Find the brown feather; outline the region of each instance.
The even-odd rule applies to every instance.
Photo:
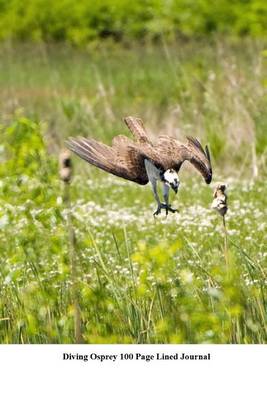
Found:
[[[195,138],[191,136],[186,136],[187,140],[188,140],[188,144],[191,145],[200,151],[206,156],[206,154],[202,146],[198,140],[198,139]]]
[[[147,133],[144,126],[143,121],[139,118],[129,116],[124,118],[124,121],[129,129],[132,133],[137,141],[137,142],[142,143],[151,143],[149,139],[148,138]]]
[[[70,138],[66,144],[68,148],[86,161],[103,170],[112,174],[137,183],[143,185],[147,183],[148,179],[145,168],[142,154],[135,148],[128,145],[119,148],[114,147],[114,148],[98,142],[93,139],[87,139],[79,137],[81,138]]]
[[[129,138],[123,135],[119,135],[115,136],[112,140],[112,147],[117,148],[121,146],[124,146],[130,143],[132,141]]]

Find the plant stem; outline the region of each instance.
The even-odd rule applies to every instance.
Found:
[[[229,267],[229,261],[228,244],[228,234],[226,224],[225,215],[222,216],[223,221],[224,235],[224,255],[227,268]]]
[[[71,272],[72,290],[72,294],[71,292],[72,297],[74,313],[74,321],[75,343],[77,344],[82,343],[81,322],[81,316],[79,303],[77,281],[77,271],[75,259],[75,248],[76,240],[75,233],[73,228],[71,212],[71,204],[69,187],[69,183],[64,182],[64,201],[66,206],[67,214],[67,227],[69,239],[69,256]]]
[[[253,180],[257,179],[258,175],[258,167],[257,162],[256,145],[255,140],[254,138],[252,145],[252,166],[253,176]]]

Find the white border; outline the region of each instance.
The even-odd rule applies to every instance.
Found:
[[[262,345],[89,345],[0,345],[0,354],[1,397],[6,400],[25,399],[29,400],[80,399],[108,399],[124,400],[163,399],[230,400],[262,399],[266,394],[266,368],[267,346]],[[211,354],[211,360],[183,360],[161,361],[154,360],[149,362],[140,360],[116,361],[97,361],[67,360],[63,361],[63,352],[81,355],[95,353],[99,355],[111,355],[123,353],[137,353],[152,355],[157,353],[172,354]]]

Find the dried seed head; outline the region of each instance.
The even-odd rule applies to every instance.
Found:
[[[214,199],[211,206],[214,209],[218,211],[221,216],[224,216],[227,212],[228,209],[227,204],[227,199],[226,188],[227,188],[226,184],[222,183],[218,183],[216,186],[216,187],[213,194]]]
[[[226,196],[226,192],[227,186],[225,183],[217,183],[214,191],[213,196],[215,198],[223,194]]]
[[[71,179],[72,171],[72,164],[70,152],[68,150],[64,150],[60,153],[59,158],[59,173],[60,177],[65,183],[69,183]]]

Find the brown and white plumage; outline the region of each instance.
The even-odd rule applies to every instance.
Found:
[[[82,137],[74,138],[70,138],[67,143],[67,147],[88,162],[108,172],[125,179],[130,180],[143,185],[148,183],[148,178],[144,164],[145,159],[150,160],[155,166],[163,171],[169,169],[173,169],[178,172],[183,162],[187,160],[193,164],[202,174],[207,181],[211,181],[211,169],[209,157],[205,152],[198,140],[191,137],[187,138],[187,143],[183,144],[171,137],[165,136],[160,136],[157,144],[152,144],[148,137],[140,119],[132,117],[126,117],[125,121],[135,138],[135,142],[123,135],[115,136],[112,142],[112,146],[108,146],[93,139],[87,139]]]
[[[166,184],[170,183],[164,179],[164,172],[171,171],[177,175],[184,161],[188,160],[195,166],[205,179],[206,183],[210,183],[212,177],[212,173],[209,152],[207,146],[205,152],[197,139],[191,137],[187,137],[187,144],[180,143],[177,139],[166,136],[159,137],[157,143],[153,143],[148,137],[146,130],[141,119],[127,116],[124,120],[127,126],[134,136],[134,140],[122,135],[113,137],[112,146],[108,146],[93,139],[87,139],[82,137],[74,138],[70,138],[67,143],[67,147],[79,156],[91,164],[107,172],[122,178],[132,181],[141,185],[146,185],[150,180],[153,186],[153,179],[160,180]],[[153,176],[153,167],[157,176]],[[151,166],[150,170],[147,166]]]

